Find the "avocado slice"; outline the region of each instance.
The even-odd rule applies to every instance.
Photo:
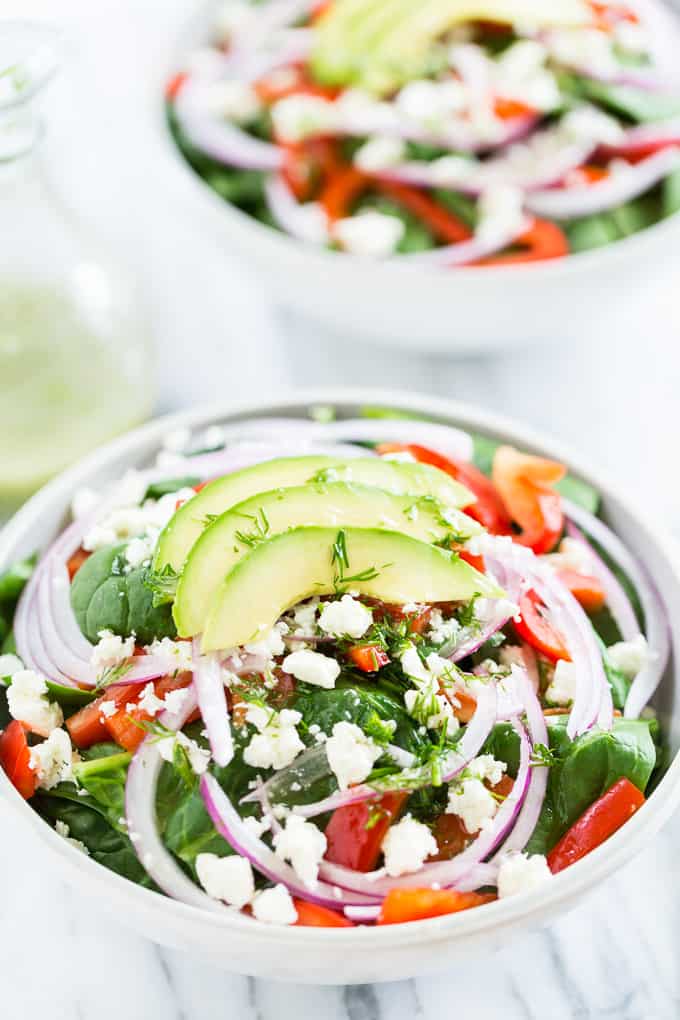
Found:
[[[454,554],[397,532],[372,528],[335,528],[314,526],[296,528],[264,541],[239,561],[223,581],[214,598],[203,634],[202,645],[204,652],[234,647],[256,639],[268,630],[288,608],[311,596],[351,590],[392,603],[455,601],[469,600],[477,594],[489,597],[501,597],[504,593],[493,581],[478,572]]]
[[[314,50],[311,56],[311,68],[316,78],[324,83],[336,85],[357,85],[379,94],[387,94],[413,78],[427,73],[437,43],[458,24],[481,21],[503,24],[529,23],[538,27],[584,25],[590,22],[588,7],[582,0],[553,0],[548,5],[542,0],[424,0],[420,3],[391,0],[363,0],[363,16],[368,20],[365,32],[361,10],[361,0],[337,0],[318,24]]]
[[[454,533],[467,538],[482,531],[479,524],[459,510],[446,510],[446,520],[442,515],[444,508],[435,500],[391,493],[377,488],[348,482],[315,483],[261,493],[236,505],[220,516],[204,531],[191,550],[177,588],[173,613],[180,637],[190,637],[202,632],[214,595],[222,581],[240,559],[262,541],[292,528],[307,525],[343,527],[354,526],[386,529],[408,535],[426,542],[439,541]]]
[[[459,508],[474,502],[474,496],[463,486],[438,469],[425,464],[392,461],[377,457],[346,460],[325,456],[305,456],[294,458],[281,458],[259,463],[213,481],[177,511],[161,533],[154,558],[153,571],[160,573],[169,569],[177,573],[182,571],[189,552],[212,518],[221,514],[236,504],[259,493],[302,484],[312,480],[327,481],[345,480],[378,487],[393,493],[406,493],[416,496],[431,494],[448,507]]]

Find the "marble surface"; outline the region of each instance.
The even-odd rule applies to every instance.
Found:
[[[678,529],[680,504],[677,458],[680,357],[677,310],[671,282],[635,296],[593,335],[556,344],[551,339],[568,336],[568,323],[545,322],[546,345],[538,349],[458,362],[417,354],[396,354],[323,338],[270,307],[259,283],[201,232],[156,165],[149,124],[152,78],[162,51],[191,4],[188,0],[3,0],[1,18],[11,13],[57,18],[75,40],[70,65],[50,100],[55,112],[48,154],[66,198],[117,245],[140,274],[150,297],[159,349],[159,410],[238,396],[263,396],[292,386],[367,382],[478,402],[524,420],[577,446],[632,493],[651,502],[672,528]],[[495,957],[455,966],[441,977],[377,986],[326,988],[281,985],[234,976],[213,967],[156,946],[109,919],[45,871],[37,849],[0,814],[0,973],[4,1016],[66,1020],[116,1020],[123,1013],[132,1020],[282,1019],[315,1016],[336,1020],[406,1020],[454,1015],[482,1020],[671,1019],[680,1016],[680,980],[676,948],[680,933],[679,818],[636,860],[576,910],[545,931],[517,939]]]

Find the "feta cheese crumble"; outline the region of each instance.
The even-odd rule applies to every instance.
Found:
[[[248,904],[254,896],[255,890],[253,871],[249,861],[237,855],[221,857],[211,853],[201,853],[196,856],[196,871],[201,884],[208,895],[240,909]]]
[[[501,860],[498,876],[498,894],[501,899],[517,894],[528,892],[539,886],[552,876],[545,856],[539,854],[530,856],[524,853],[514,852],[506,854]]]
[[[348,594],[344,594],[340,600],[324,603],[319,620],[319,627],[327,634],[337,637],[347,636],[356,639],[361,638],[371,625],[373,618],[372,612],[360,602]]]
[[[367,209],[352,216],[337,220],[332,226],[332,235],[345,251],[362,257],[375,258],[386,257],[394,253],[404,234],[404,223],[396,216]]]
[[[457,731],[460,725],[454,710],[455,696],[448,697],[442,692],[441,681],[451,672],[451,663],[436,653],[429,653],[425,664],[423,663],[414,645],[410,643],[402,653],[400,660],[403,671],[415,685],[414,689],[405,691],[404,704],[410,715],[432,729],[438,729],[446,725],[449,734]]]
[[[468,833],[472,835],[489,824],[497,812],[499,805],[493,794],[484,784],[480,778],[472,777],[450,785],[446,812],[460,817]]]
[[[390,827],[382,843],[385,869],[389,876],[394,877],[418,871],[428,856],[437,853],[438,847],[435,839],[427,825],[416,820],[408,813],[402,820]]]
[[[258,732],[252,736],[243,753],[245,763],[255,768],[268,768],[281,769],[290,764],[305,747],[298,734],[296,726],[302,719],[301,713],[284,708],[279,714],[271,708],[250,704],[246,711],[246,721],[256,727]]]
[[[59,819],[57,819],[55,823],[55,832],[75,848],[89,856],[90,852],[86,845],[81,841],[70,836],[70,828],[66,823]]]
[[[91,664],[100,674],[108,669],[115,668],[121,665],[134,654],[135,644],[135,634],[125,639],[106,629],[98,632],[99,641],[93,648],[91,656]]]
[[[149,645],[145,646],[146,653],[162,660],[165,671],[170,674],[178,672],[192,671],[193,667],[192,645],[190,641],[175,641],[167,637],[160,640],[156,639]]]
[[[20,721],[36,734],[46,737],[63,724],[63,714],[59,705],[49,701],[47,684],[44,678],[32,671],[23,669],[13,674],[11,684],[7,690],[8,709],[12,717]]]
[[[138,708],[154,717],[157,713],[165,708],[165,704],[164,699],[159,698],[155,693],[153,681],[146,684],[146,685],[141,695],[138,700]]]
[[[297,920],[297,912],[291,896],[285,886],[278,884],[272,888],[263,890],[256,895],[252,902],[253,915],[256,919],[265,923],[283,925],[293,925]]]
[[[254,655],[259,655],[268,659],[283,654],[285,650],[285,645],[282,636],[288,632],[288,625],[280,621],[272,628],[268,630],[259,637],[257,641],[244,644],[245,651]]]
[[[367,173],[374,173],[395,166],[404,159],[405,145],[401,139],[390,136],[376,136],[368,139],[354,155],[354,162],[357,167]]]
[[[572,703],[575,696],[577,685],[577,668],[574,663],[560,659],[556,663],[552,680],[545,693],[546,700],[555,705],[566,706]]]
[[[333,104],[321,97],[311,95],[299,94],[286,97],[274,103],[271,109],[272,122],[275,135],[284,142],[297,143],[310,136],[326,133],[334,127],[334,113]]]
[[[297,815],[291,814],[286,819],[285,828],[276,833],[272,839],[276,855],[283,860],[288,861],[307,887],[313,888],[317,882],[319,866],[327,847],[326,837],[314,824]]]
[[[633,679],[650,660],[652,656],[645,635],[639,634],[629,642],[618,642],[611,646],[607,650],[609,660],[612,666],[621,672],[629,679]]]
[[[172,763],[176,746],[184,748],[190,765],[195,774],[201,775],[207,770],[211,756],[208,750],[200,747],[195,741],[187,737],[183,732],[179,731],[175,734],[156,741],[156,746],[163,760]]]
[[[333,658],[309,649],[301,649],[287,655],[282,664],[283,670],[303,682],[326,689],[334,688],[336,680],[340,673],[340,667],[337,661]]]
[[[329,765],[337,779],[340,790],[345,790],[350,786],[361,782],[369,775],[375,762],[383,752],[381,747],[377,745],[355,724],[342,720],[333,726],[332,735],[326,740],[325,747]]]
[[[55,728],[46,740],[30,749],[30,766],[36,773],[39,787],[46,790],[51,789],[58,784],[72,779],[73,751],[68,733],[63,729]]]

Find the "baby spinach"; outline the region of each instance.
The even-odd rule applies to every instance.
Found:
[[[176,637],[176,632],[169,605],[154,606],[152,592],[145,583],[148,571],[142,566],[125,573],[122,543],[96,551],[89,557],[74,577],[71,588],[71,603],[78,623],[84,635],[92,642],[96,642],[100,631],[107,629],[123,637],[135,634],[140,644],[150,644],[155,638]]]
[[[16,604],[26,583],[30,577],[35,566],[36,557],[32,556],[17,561],[10,565],[4,572],[0,573],[0,653],[15,652],[12,626]]]

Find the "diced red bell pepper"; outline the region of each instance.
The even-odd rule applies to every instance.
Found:
[[[381,844],[392,822],[399,814],[409,794],[402,792],[386,793],[378,799],[344,806],[335,810],[325,831],[328,845],[325,857],[329,861],[358,871],[367,872],[375,869],[381,852]]]
[[[503,252],[480,259],[469,265],[476,266],[492,266],[527,263],[561,257],[569,254],[569,245],[567,237],[563,230],[551,221],[534,218],[527,230],[516,238],[512,246],[518,246],[523,250],[515,250]]]
[[[557,873],[574,863],[599,846],[623,825],[645,802],[645,795],[627,778],[621,778],[615,783],[583,813],[551,851],[547,859],[551,872]]]
[[[453,890],[436,890],[428,888],[400,888],[390,890],[385,898],[377,921],[378,925],[402,923],[436,917],[480,906],[496,899],[495,893],[483,894],[475,892],[460,892]]]
[[[0,734],[0,765],[5,772],[8,778],[23,798],[28,799],[34,794],[37,786],[37,776],[30,764],[30,749],[28,745],[24,726],[17,720],[12,720]]]
[[[335,927],[354,927],[354,923],[340,913],[331,909],[296,898],[294,898],[294,903],[298,916],[294,926]]]
[[[466,224],[447,209],[418,188],[392,181],[381,180],[375,184],[379,190],[405,209],[415,215],[432,233],[438,240],[450,244],[460,242],[471,238],[471,230]]]

